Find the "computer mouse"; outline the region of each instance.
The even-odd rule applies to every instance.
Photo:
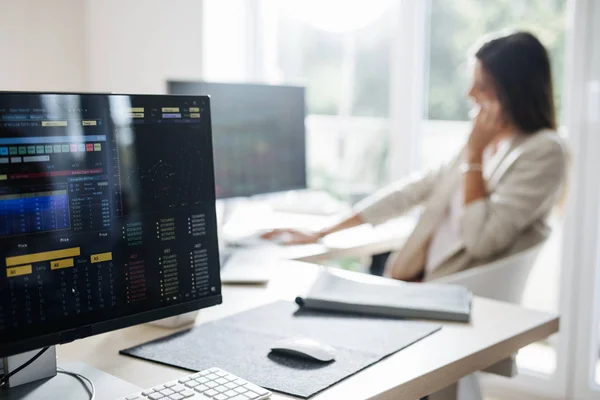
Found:
[[[294,338],[290,339],[286,339],[278,341],[271,347],[271,351],[275,353],[292,355],[318,361],[325,362],[333,361],[335,359],[336,351],[333,347],[307,338]]]

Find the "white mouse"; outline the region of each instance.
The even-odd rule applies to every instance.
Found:
[[[293,338],[291,339],[285,339],[277,342],[271,347],[271,351],[276,353],[293,355],[320,361],[325,362],[334,361],[336,350],[331,346],[306,338]]]

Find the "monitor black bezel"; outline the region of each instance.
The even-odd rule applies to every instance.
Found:
[[[261,88],[273,88],[296,89],[301,90],[304,103],[303,116],[304,114],[303,129],[304,133],[303,150],[305,155],[303,175],[301,184],[296,186],[292,185],[284,189],[271,192],[254,193],[246,196],[227,196],[217,197],[217,200],[224,200],[243,197],[249,197],[266,195],[278,193],[283,193],[296,190],[303,190],[308,188],[307,138],[306,121],[307,112],[306,99],[306,87],[301,85],[283,84],[274,84],[255,82],[225,82],[215,81],[193,80],[185,80],[169,79],[167,82],[167,90],[170,95],[197,96],[212,96],[208,93],[198,93],[194,94],[188,93],[177,93],[176,86],[181,85],[201,85],[206,84],[211,85],[256,87]]]
[[[54,333],[31,337],[26,339],[0,343],[0,357],[6,357],[50,346],[65,344],[80,339],[166,318],[198,310],[219,304],[223,302],[222,283],[218,294],[212,295],[207,297],[157,309],[114,318],[105,321],[88,324],[72,329],[58,329]],[[212,149],[212,125],[210,115],[210,96],[204,95],[145,94],[87,92],[60,92],[10,91],[0,91],[0,95],[66,95],[89,96],[125,96],[148,97],[195,98],[201,98],[207,101],[209,110],[208,117],[211,136],[210,141]],[[220,258],[218,245],[215,262],[219,263]],[[216,270],[220,272],[220,264]],[[213,186],[213,196],[216,197]],[[217,229],[214,234],[217,235]]]

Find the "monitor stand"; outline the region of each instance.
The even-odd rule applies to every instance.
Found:
[[[12,377],[8,388],[0,389],[0,400],[45,400],[50,399],[73,400],[90,399],[91,393],[88,383],[73,376],[61,373],[57,373],[57,369],[81,374],[89,379],[94,383],[96,391],[96,400],[114,400],[142,390],[143,389],[83,363],[75,362],[60,364],[57,368],[56,357],[56,350],[53,345],[33,363]],[[18,367],[36,354],[38,350],[2,359],[5,370],[5,373]]]

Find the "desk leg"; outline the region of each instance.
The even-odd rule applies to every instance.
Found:
[[[474,373],[463,378],[458,382],[430,395],[422,400],[483,400],[481,389],[479,383],[478,375]]]
[[[516,362],[516,354],[513,355],[485,369],[483,372],[489,373],[501,376],[510,378],[515,377],[518,373],[518,368]]]
[[[426,398],[429,400],[458,400],[458,383],[455,383],[435,393],[431,394]]]

